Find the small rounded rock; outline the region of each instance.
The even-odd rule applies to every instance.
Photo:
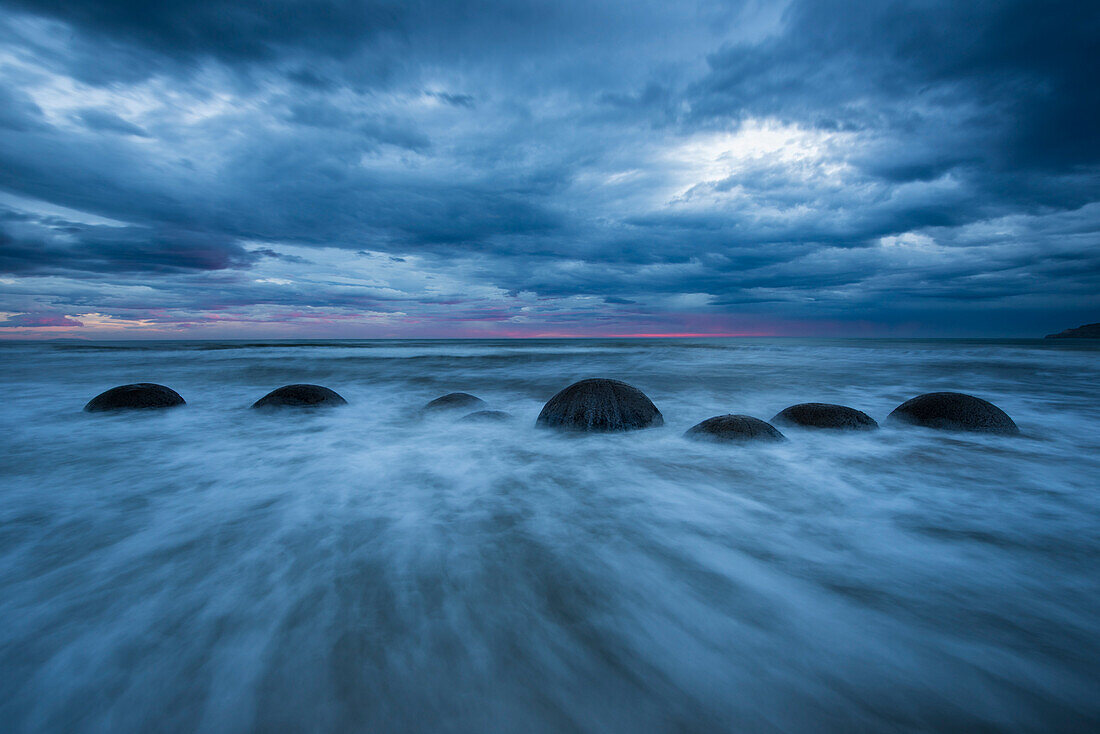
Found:
[[[968,394],[953,392],[932,392],[915,397],[898,406],[887,418],[887,423],[895,425],[916,425],[935,429],[1003,434],[1019,434],[1019,428],[1008,414],[992,403]]]
[[[780,425],[839,430],[873,430],[879,427],[877,422],[864,412],[847,406],[823,403],[802,403],[787,407],[771,419],[771,423]]]
[[[609,432],[634,430],[663,425],[663,416],[650,399],[640,390],[626,383],[611,379],[595,378],[580,381],[569,386],[557,393],[545,404],[536,421],[537,426],[584,432]]]
[[[328,407],[346,405],[347,401],[336,392],[323,386],[308,384],[292,384],[275,389],[254,403],[251,407],[256,409]]]
[[[736,414],[729,414],[713,417],[703,421],[689,429],[684,435],[688,438],[698,440],[708,440],[726,442],[764,442],[785,441],[784,435],[769,423],[751,416]]]
[[[84,406],[86,412],[99,412],[119,410],[150,409],[158,409],[174,407],[186,404],[185,400],[173,390],[165,386],[153,383],[136,383],[116,387],[99,394]]]

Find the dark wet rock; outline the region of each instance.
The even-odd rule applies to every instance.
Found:
[[[484,410],[471,413],[462,417],[459,421],[463,423],[489,423],[504,422],[512,420],[514,416],[508,412],[496,410]]]
[[[84,411],[95,412],[116,410],[168,408],[186,404],[185,400],[173,390],[165,386],[152,383],[135,383],[116,387],[106,391],[95,397],[84,406]]]
[[[1094,339],[1100,339],[1100,323],[1094,323],[1068,329],[1058,333],[1047,335],[1045,339],[1064,339],[1071,338]]]
[[[460,392],[456,392],[442,396],[431,401],[424,406],[423,411],[430,413],[462,409],[465,410],[475,410],[487,405],[484,401],[471,394]]]
[[[293,384],[284,386],[272,391],[254,403],[251,408],[313,407],[326,407],[346,405],[347,401],[335,391],[322,386],[307,384]]]
[[[871,430],[879,428],[877,422],[864,412],[842,405],[819,403],[804,403],[789,406],[772,418],[771,424],[815,428],[849,430]]]
[[[663,425],[663,415],[643,392],[623,382],[609,379],[586,379],[573,384],[554,395],[545,405],[536,421],[537,426],[558,428],[567,430],[600,432],[633,430]]]
[[[914,425],[946,430],[975,431],[1008,434],[1016,434],[1020,432],[1013,420],[1002,410],[988,401],[967,394],[951,392],[935,392],[921,395],[905,402],[893,411],[886,419],[889,424]]]
[[[729,414],[709,418],[694,426],[685,433],[685,437],[697,439],[738,442],[751,441],[782,441],[786,439],[781,432],[765,421],[746,415]]]

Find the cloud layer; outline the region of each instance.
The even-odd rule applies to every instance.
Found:
[[[512,2],[48,2],[9,0],[0,4],[0,321],[2,335],[253,336],[477,336],[659,333],[1029,335],[1097,319],[1100,303],[1100,55],[1100,7],[1084,2],[905,2],[812,0],[674,3]]]

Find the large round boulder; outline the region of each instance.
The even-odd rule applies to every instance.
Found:
[[[463,423],[497,423],[509,421],[513,419],[513,415],[505,411],[493,410],[484,410],[471,413],[460,418],[458,422]]]
[[[486,405],[485,401],[471,394],[462,392],[455,392],[436,398],[425,405],[422,410],[426,413],[432,413],[447,412],[455,410],[476,410],[482,408]]]
[[[847,406],[822,403],[803,403],[787,407],[771,419],[771,423],[779,425],[842,430],[871,430],[879,428],[877,422],[866,413]]]
[[[1005,434],[1019,434],[1019,429],[1012,419],[1002,410],[988,401],[967,394],[952,392],[935,392],[921,395],[906,401],[888,415],[887,423],[898,425],[914,425],[945,430],[969,431]]]
[[[536,426],[578,431],[597,432],[626,431],[663,425],[663,416],[649,398],[637,388],[620,381],[609,379],[586,379],[573,384],[557,393],[545,404],[536,421]]]
[[[292,384],[275,389],[254,403],[251,407],[257,409],[263,409],[292,407],[296,408],[317,407],[333,407],[347,404],[346,400],[336,392],[323,386],[308,384]]]
[[[186,404],[185,400],[173,390],[165,386],[152,383],[135,383],[116,387],[99,394],[84,406],[84,411],[95,412],[118,410],[168,408]]]
[[[726,442],[771,441],[785,441],[783,434],[767,422],[747,415],[727,414],[707,419],[689,429],[684,435],[689,438],[699,440],[710,440]]]

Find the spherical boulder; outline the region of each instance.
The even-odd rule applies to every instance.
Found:
[[[557,393],[545,404],[536,421],[536,426],[588,432],[606,432],[634,430],[663,425],[663,415],[643,392],[623,382],[610,379],[586,379],[573,384]]]
[[[323,386],[308,384],[292,384],[275,389],[254,403],[251,407],[255,409],[266,409],[292,407],[297,408],[322,407],[333,407],[347,404],[346,400],[336,392]]]
[[[422,410],[426,413],[435,413],[462,409],[467,410],[475,410],[486,405],[484,401],[471,394],[460,392],[456,392],[442,396],[431,401],[424,406]]]
[[[728,414],[709,418],[694,426],[685,433],[685,437],[700,440],[711,440],[727,442],[770,441],[782,441],[786,439],[783,434],[767,422],[747,415]]]
[[[864,412],[842,405],[819,403],[803,403],[787,407],[771,419],[771,423],[780,425],[815,428],[846,430],[873,430],[879,427],[877,422]]]
[[[513,419],[513,415],[505,411],[493,410],[484,410],[471,413],[460,418],[458,422],[465,423],[496,423],[509,421]]]
[[[952,392],[935,392],[921,395],[906,401],[888,415],[887,423],[897,425],[914,425],[944,430],[983,432],[1003,434],[1019,434],[1019,429],[1012,419],[1002,410],[988,401],[967,394]]]
[[[100,394],[86,404],[83,409],[88,412],[97,412],[117,410],[169,408],[185,404],[185,400],[173,390],[165,386],[152,383],[137,383],[115,387]]]

